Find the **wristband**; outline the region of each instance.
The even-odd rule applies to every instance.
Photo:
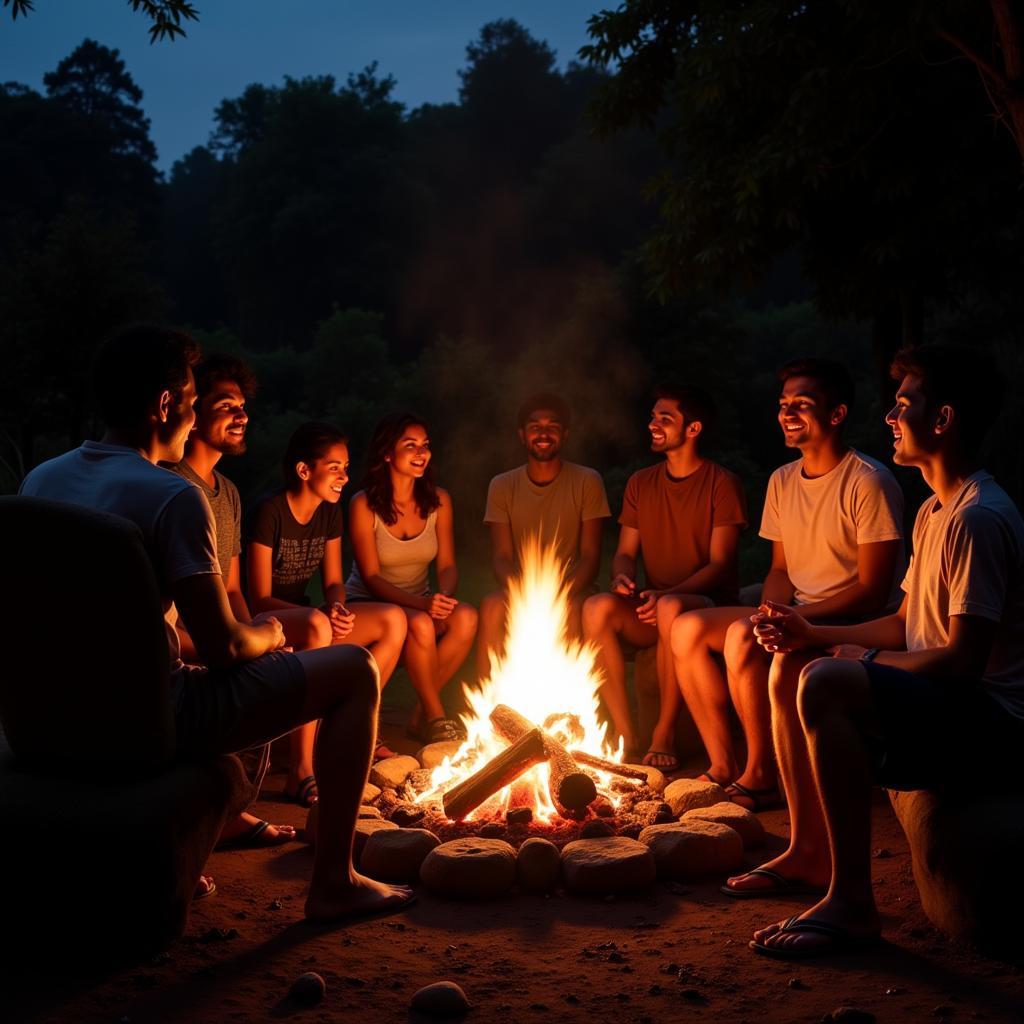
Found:
[[[874,661],[879,652],[879,648],[872,648],[865,651],[861,656],[859,660],[863,662],[870,662]]]

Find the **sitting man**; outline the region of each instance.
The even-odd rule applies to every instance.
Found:
[[[732,473],[700,455],[700,440],[716,414],[711,398],[703,390],[689,386],[663,386],[657,389],[650,421],[651,451],[665,454],[665,460],[631,475],[624,492],[619,543],[612,562],[611,592],[590,597],[583,608],[584,635],[599,647],[598,663],[605,677],[601,692],[615,728],[631,760],[639,755],[628,703],[621,639],[639,649],[657,644],[657,667],[661,702],[658,719],[644,763],[671,773],[680,766],[674,750],[675,725],[681,702],[672,667],[668,629],[682,611],[737,601],[739,533],[748,524],[742,485]],[[642,553],[647,587],[637,590],[637,555]]]
[[[567,404],[554,394],[538,394],[527,399],[520,408],[518,436],[526,451],[526,464],[492,478],[488,490],[484,521],[490,528],[493,569],[501,589],[485,595],[480,606],[477,657],[478,676],[482,679],[489,675],[491,654],[503,650],[506,621],[506,585],[517,570],[519,550],[526,537],[538,537],[542,545],[553,545],[560,560],[565,564],[571,602],[570,624],[578,636],[581,603],[593,586],[600,564],[603,521],[610,513],[602,478],[595,470],[562,460],[560,452],[569,435],[570,418]]]
[[[319,831],[311,882],[305,908],[307,918],[329,920],[398,909],[412,899],[409,889],[381,884],[355,873],[351,860],[354,827],[373,742],[378,698],[376,669],[368,652],[350,645],[294,654],[281,651],[284,637],[280,622],[272,617],[257,626],[239,622],[231,609],[217,561],[214,525],[208,502],[200,489],[157,463],[180,463],[195,416],[196,390],[192,367],[200,361],[199,346],[187,335],[160,327],[141,325],[126,329],[103,346],[96,361],[96,398],[107,429],[101,443],[91,442],[35,468],[23,481],[21,494],[82,505],[122,516],[138,525],[161,591],[170,649],[177,749],[181,757],[204,757],[241,750],[271,739],[307,721],[322,719],[314,758],[321,787]],[[181,662],[175,621],[180,612],[205,668],[187,668]],[[196,894],[213,890],[209,880],[201,877]]]
[[[812,624],[790,608],[772,604],[756,627],[758,641],[781,660],[801,667],[795,697],[788,679],[773,671],[772,702],[783,782],[793,812],[790,848],[765,866],[760,881],[773,882],[772,891],[818,886],[822,898],[806,912],[756,932],[751,947],[769,956],[796,959],[856,948],[878,941],[880,927],[870,879],[871,784],[897,789],[954,788],[977,780],[963,766],[984,765],[989,784],[1020,778],[1020,751],[1024,743],[1024,523],[1012,500],[980,466],[977,449],[998,411],[1002,378],[984,352],[929,346],[898,353],[891,371],[898,384],[895,407],[885,417],[894,434],[894,462],[919,468],[933,494],[919,510],[913,532],[913,558],[903,583],[904,599],[894,615],[846,627]]]
[[[802,614],[813,621],[852,621],[873,615],[898,602],[898,573],[903,559],[901,489],[888,469],[845,444],[843,431],[854,396],[853,382],[845,368],[829,359],[800,359],[781,367],[778,419],[787,447],[799,449],[801,458],[774,471],[768,486],[759,536],[772,541],[772,563],[763,587],[762,600],[799,604]],[[670,626],[670,641],[677,680],[711,761],[704,777],[724,785],[733,801],[757,812],[780,803],[772,744],[768,680],[771,658],[756,643],[750,618],[753,608],[722,607],[683,614]],[[741,773],[729,705],[736,709],[746,740],[746,761]],[[724,652],[725,676],[716,656]]]

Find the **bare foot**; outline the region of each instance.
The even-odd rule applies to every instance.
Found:
[[[373,880],[352,871],[350,885],[329,895],[314,894],[311,890],[305,905],[305,916],[310,921],[343,923],[349,919],[357,919],[369,916],[394,913],[403,909],[415,899],[412,889],[402,885],[391,885]]]
[[[880,923],[875,908],[871,907],[856,911],[841,909],[826,898],[798,916],[796,920],[811,919],[836,929],[834,936],[813,931],[786,930],[794,919],[775,923],[755,932],[753,937],[755,943],[770,948],[798,950],[805,954],[812,949],[830,950],[837,947],[837,936],[844,936],[847,945],[859,942],[868,942],[880,936]]]
[[[827,860],[823,862],[802,858],[787,851],[779,857],[758,867],[764,874],[747,872],[727,878],[725,885],[729,890],[745,893],[763,892],[767,894],[795,889],[820,889],[823,894],[828,888],[831,876],[831,867]],[[786,884],[780,883],[779,878],[784,879]]]

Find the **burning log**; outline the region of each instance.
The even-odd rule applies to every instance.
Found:
[[[541,731],[536,728],[531,728],[517,736],[510,746],[496,756],[477,772],[444,794],[442,800],[444,813],[450,820],[460,820],[489,798],[514,781],[527,770],[542,761],[548,756]]]
[[[597,796],[596,787],[591,776],[582,771],[574,759],[558,741],[546,733],[542,733],[542,742],[549,765],[549,790],[552,801],[562,816],[568,818],[579,818],[586,808]],[[495,731],[508,741],[514,742],[536,727],[522,715],[505,705],[497,705],[491,713],[490,719]]]
[[[613,774],[625,778],[646,782],[648,778],[647,772],[624,765],[578,750],[571,750],[570,754],[578,764]]]

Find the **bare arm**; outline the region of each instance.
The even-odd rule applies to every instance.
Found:
[[[621,526],[617,547],[612,559],[611,570],[612,579],[610,587],[611,591],[623,594],[634,594],[636,589],[636,564],[640,546],[640,537],[639,530],[633,527]]]
[[[491,539],[492,555],[492,565],[495,577],[502,587],[506,586],[511,576],[515,574],[516,565],[513,535],[510,524],[506,522],[489,522]]]
[[[762,605],[757,615],[752,617],[756,624],[754,631],[759,643],[770,651],[787,651],[805,649],[827,649],[856,646],[860,653],[871,647],[895,652],[904,649],[906,644],[905,625],[907,600],[906,596],[895,614],[865,622],[842,626],[813,624],[803,617],[800,610],[770,602]]]
[[[257,614],[272,611],[276,609],[288,609],[296,607],[293,603],[272,597],[273,552],[269,546],[250,541],[247,551],[249,598],[252,610]]]
[[[329,605],[335,602],[344,605],[346,597],[342,572],[342,543],[340,537],[335,537],[325,542],[324,552],[320,567],[322,587],[325,603]]]
[[[795,589],[789,577],[787,564],[783,545],[781,541],[772,541],[772,559],[771,566],[763,584],[762,595],[762,601],[770,601],[785,605],[791,604],[793,600]]]
[[[586,591],[594,583],[600,566],[602,537],[604,518],[584,519],[581,526],[579,557],[570,582],[572,595]]]
[[[989,619],[972,615],[960,615],[949,618],[949,641],[945,647],[914,651],[882,650],[875,658],[875,662],[918,674],[955,679],[980,679],[988,662],[995,636],[997,623]],[[837,655],[842,655],[843,651],[836,651]]]
[[[458,583],[458,574],[455,551],[453,509],[450,496],[446,491],[439,489],[440,505],[437,511],[436,529],[438,545],[438,552],[436,560],[436,568],[439,591],[445,595],[454,596]]]
[[[858,545],[858,580],[838,594],[824,601],[800,606],[801,614],[811,622],[831,618],[853,618],[876,613],[883,608],[891,592],[894,572],[901,545],[899,539]]]
[[[243,593],[241,585],[240,557],[236,555],[232,557],[228,575],[225,585],[230,606],[235,617],[240,623],[251,623],[252,617]]]
[[[171,590],[173,599],[191,637],[201,661],[210,667],[227,667],[249,661],[281,647],[284,642],[283,630],[278,620],[272,618],[256,626],[238,622],[233,613],[220,574],[207,573],[187,577],[172,585]]]

